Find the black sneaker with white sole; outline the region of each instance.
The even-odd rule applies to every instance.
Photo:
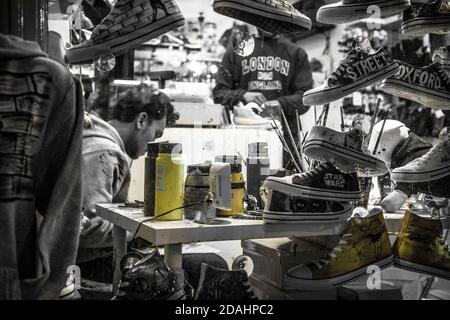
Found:
[[[321,105],[329,103],[345,97],[352,94],[358,90],[364,88],[394,75],[398,72],[399,65],[384,48],[378,49],[375,53],[371,54],[364,50],[355,48],[350,52],[346,58],[330,76],[326,82],[322,85],[306,92],[303,97],[303,104],[308,106],[317,105]]]
[[[287,224],[310,223],[316,223],[320,224],[333,223],[333,224],[345,221],[352,215],[353,206],[347,202],[337,202],[322,200],[315,200],[297,196],[293,196],[280,192],[275,189],[266,188],[267,197],[263,213],[263,220],[267,223],[283,223]]]
[[[277,190],[291,196],[297,196],[312,199],[334,201],[350,202],[355,201],[360,201],[361,197],[357,175],[354,173],[343,173],[329,163],[322,163],[310,171],[285,177],[267,177],[262,187]]]
[[[450,33],[450,0],[437,0],[432,3],[424,3],[412,2],[411,7],[403,12],[403,16],[402,31],[404,34],[421,36],[429,33],[438,34],[443,34]]]
[[[226,16],[235,19],[251,24],[267,32],[279,34],[285,34],[303,32],[309,31],[312,27],[312,23],[311,19],[301,13],[288,2],[283,0],[214,0],[213,5],[213,10],[218,13]]]
[[[400,66],[400,70],[397,74],[383,81],[380,87],[380,89],[387,93],[403,98],[417,102],[427,107],[438,109],[450,110],[450,78],[446,73],[440,63],[436,62],[424,67],[416,67],[403,62],[399,62]]]
[[[410,5],[410,0],[345,0],[326,5],[319,8],[317,15],[317,21],[326,24],[338,24],[351,22],[363,19],[369,18],[373,15],[372,11],[367,9],[371,6],[377,6],[380,10],[380,15],[385,16],[395,14],[407,9]]]

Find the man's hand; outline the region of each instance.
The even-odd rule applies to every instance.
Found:
[[[263,94],[258,92],[246,92],[243,96],[244,99],[246,103],[254,102],[260,105],[264,104],[267,100]]]

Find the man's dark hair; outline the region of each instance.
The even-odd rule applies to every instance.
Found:
[[[121,94],[113,108],[112,114],[112,118],[124,122],[131,122],[135,120],[139,113],[146,112],[151,120],[159,120],[166,116],[167,127],[174,126],[179,117],[178,113],[174,112],[174,108],[166,94],[156,89],[143,84],[139,85],[139,86],[132,88]]]

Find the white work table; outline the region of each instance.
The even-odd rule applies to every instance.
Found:
[[[154,220],[142,223],[137,236],[158,246],[164,245],[164,257],[167,264],[179,274],[182,275],[182,244],[196,242],[273,238],[294,236],[298,237],[316,235],[314,236],[336,235],[341,234],[346,226],[346,222],[336,223],[330,225],[313,223],[291,224],[267,224],[260,220],[254,220],[227,218],[219,218],[231,222],[230,224],[212,225],[199,224],[190,220],[168,221],[160,221]],[[127,247],[126,242],[126,230],[134,234],[142,221],[149,218],[144,216],[143,208],[127,207],[121,204],[99,204],[96,209],[97,215],[113,223],[115,270],[113,288],[115,294],[121,276],[119,267],[121,258],[126,254]]]

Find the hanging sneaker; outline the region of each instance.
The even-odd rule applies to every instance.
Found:
[[[263,184],[263,187],[279,191],[290,196],[296,196],[311,199],[347,202],[360,201],[361,197],[358,180],[355,173],[350,174],[341,172],[334,167],[330,163],[326,162],[320,164],[315,168],[310,171],[285,177],[267,177]]]
[[[319,8],[317,15],[317,21],[326,24],[339,24],[351,22],[369,18],[373,15],[372,11],[368,10],[369,6],[377,6],[380,10],[381,16],[386,16],[396,14],[406,9],[410,6],[410,0],[344,0],[336,3],[325,5]]]
[[[433,62],[438,62],[446,72],[448,77],[450,77],[450,46],[445,46],[447,47],[443,47],[436,49],[433,53],[432,58]]]
[[[440,135],[440,141],[424,155],[422,157],[415,159],[402,167],[395,168],[391,173],[391,179],[396,182],[414,183],[431,181],[450,176],[450,127],[442,128]]]
[[[117,0],[109,15],[104,18],[100,24],[95,27],[90,39],[84,43],[70,48],[66,53],[66,61],[70,64],[75,64],[90,63],[97,58],[108,55],[120,53],[133,48],[162,34],[184,25],[184,18],[174,0]]]
[[[407,210],[404,216],[401,230],[396,241],[393,246],[395,258],[395,266],[407,270],[444,278],[450,280],[450,254],[448,246],[443,237],[443,228],[441,220],[421,217]]]
[[[197,290],[195,295],[194,300],[256,300],[258,299],[250,285],[246,271],[242,270],[226,270],[213,267],[205,263],[201,264],[200,278]]]
[[[305,143],[303,149],[305,155],[312,159],[324,162],[329,162],[343,172],[357,172],[359,176],[377,176],[386,174],[388,170],[385,162],[377,158],[368,152],[364,140],[364,133],[362,129],[356,127],[345,133],[321,126],[313,126],[310,131],[308,140]]]
[[[214,0],[213,7],[214,11],[225,16],[251,24],[267,32],[277,34],[285,34],[309,31],[312,27],[312,23],[311,19],[301,13],[286,1],[282,0]]]
[[[450,78],[440,64],[436,62],[424,67],[418,67],[412,66],[404,62],[400,62],[400,71],[395,75],[383,81],[380,87],[381,90],[392,95],[414,101],[428,107],[436,109],[450,109]]]
[[[346,58],[330,76],[324,84],[320,86],[305,92],[303,98],[303,104],[307,106],[326,104],[348,96],[361,89],[394,75],[398,72],[399,66],[384,48],[378,49],[375,53],[371,54],[366,51],[355,47]]]
[[[121,266],[122,277],[117,295],[112,299],[117,300],[181,300],[185,298],[185,292],[183,288],[179,283],[173,270],[168,267],[159,253],[157,248],[153,252],[145,257],[138,253],[134,252],[129,253],[122,258],[121,262]]]
[[[252,108],[245,105],[240,106],[235,106],[233,109],[234,114],[233,115],[233,121],[236,126],[242,126],[254,128],[271,128],[270,121],[260,116],[254,112]]]
[[[391,246],[382,211],[377,214],[361,218],[356,215],[350,220],[337,245],[328,255],[312,263],[301,265],[288,270],[286,274],[286,282],[287,286],[296,288],[299,290],[321,290],[343,285],[367,274],[368,268],[372,266],[376,266],[382,269],[393,265],[393,258]]]
[[[309,199],[305,197],[295,196],[291,196],[277,190],[277,185],[272,189],[261,187],[264,191],[264,201],[263,220],[267,223],[284,223],[288,224],[309,223],[317,223],[321,226],[326,223],[333,223],[345,221],[351,216],[353,206],[347,202],[339,202]]]
[[[403,12],[402,32],[405,34],[422,36],[429,33],[440,34],[450,33],[450,0],[437,0],[432,3],[424,3],[412,2],[411,7]]]

